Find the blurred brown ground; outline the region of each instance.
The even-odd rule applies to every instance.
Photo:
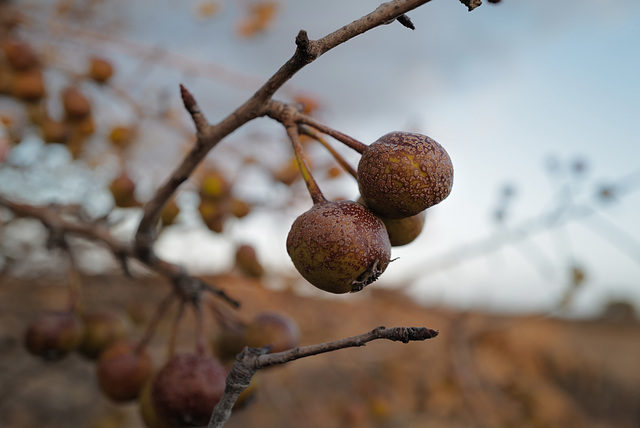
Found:
[[[266,290],[259,282],[228,274],[211,280],[243,303],[239,316],[247,320],[261,311],[279,311],[297,320],[302,332],[301,346],[359,334],[378,326],[424,326],[440,330],[439,337],[425,342],[405,344],[383,341],[301,360],[262,372],[256,399],[246,408],[234,413],[227,427],[272,427],[481,427],[572,427],[625,428],[640,427],[640,324],[634,319],[603,318],[585,321],[569,321],[537,316],[500,316],[482,313],[459,313],[448,309],[420,307],[400,293],[374,287],[358,295],[335,299],[304,298],[289,291],[277,292]],[[22,347],[22,335],[29,320],[41,310],[62,307],[67,299],[64,284],[61,280],[0,279],[0,428],[53,427],[127,428],[143,426],[135,404],[116,405],[103,398],[97,390],[93,364],[75,354],[60,362],[46,363],[28,355]],[[109,308],[135,319],[148,319],[156,303],[170,290],[165,280],[112,277],[84,278],[83,300],[86,310]],[[151,347],[158,364],[163,360],[163,344],[169,322],[164,322]],[[183,320],[180,349],[192,349],[189,336],[192,317]],[[140,337],[142,326],[132,328],[134,337]]]

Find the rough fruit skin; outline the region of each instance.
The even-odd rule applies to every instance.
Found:
[[[391,245],[384,225],[381,220],[365,207],[353,201],[337,201],[316,204],[308,211],[299,216],[293,223],[287,239],[287,251],[298,272],[313,285],[325,291],[338,294],[358,291],[377,279],[387,267],[390,261]]]
[[[364,151],[358,166],[358,181],[362,198],[371,210],[383,217],[390,218],[400,218],[412,216],[444,200],[451,191],[453,183],[453,165],[447,152],[440,144],[425,135],[405,132],[391,132],[381,137]]]
[[[212,411],[224,392],[227,371],[217,359],[197,354],[179,354],[169,361],[157,374],[153,383],[151,394],[152,403],[159,417],[170,425],[181,426],[202,426],[208,424]]]
[[[387,230],[391,244],[394,247],[406,245],[414,241],[420,234],[424,225],[426,217],[426,210],[415,215],[408,217],[397,219],[393,219],[381,218]]]
[[[100,388],[103,393],[116,402],[124,402],[136,399],[139,395],[146,381],[152,376],[154,368],[150,354],[145,349],[137,350],[135,346],[128,342],[119,342],[112,345],[103,352],[98,361],[96,368],[98,383]]]
[[[271,352],[274,353],[284,351],[298,346],[300,335],[299,329],[295,321],[281,314],[264,312],[258,315],[247,325],[244,331],[244,341],[248,347],[260,348],[264,346],[271,345]]]
[[[80,354],[90,359],[97,359],[103,351],[115,343],[124,340],[127,335],[127,329],[123,319],[113,313],[107,312],[97,312],[83,315],[83,322],[84,328],[83,335],[77,350]]]
[[[25,347],[32,354],[49,361],[58,360],[62,358],[71,352],[76,349],[81,339],[82,329],[81,323],[77,316],[71,312],[48,312],[41,315],[30,324],[25,334]]]

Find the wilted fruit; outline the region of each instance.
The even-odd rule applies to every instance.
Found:
[[[14,39],[12,40],[7,40],[2,43],[2,49],[6,59],[9,64],[14,70],[23,71],[35,68],[39,65],[38,57],[32,47],[28,43]]]
[[[300,333],[297,324],[291,319],[281,314],[275,313],[262,313],[255,318],[245,327],[244,334],[244,340],[247,346],[257,348],[271,345],[271,353],[284,351],[298,346]]]
[[[89,70],[88,75],[94,80],[100,83],[106,83],[110,79],[114,72],[112,64],[108,61],[102,58],[94,57],[90,59]]]
[[[122,341],[114,344],[109,347],[101,354],[96,367],[99,387],[104,394],[113,400],[119,402],[130,401],[136,399],[145,383],[149,379],[153,373],[153,363],[150,355],[146,349],[138,347],[131,343]]]
[[[73,312],[68,311],[66,312],[48,312],[41,315],[33,321],[28,327],[25,336],[25,347],[32,354],[40,357],[46,360],[59,360],[77,348],[81,338],[82,328],[81,322]]]
[[[352,201],[325,202],[315,204],[311,209],[298,217],[293,224],[287,238],[287,250],[297,270],[305,279],[318,288],[333,293],[345,293],[359,291],[379,277],[387,267],[390,261],[391,244],[384,225],[380,219],[364,206]]]
[[[381,218],[387,230],[389,237],[392,246],[402,246],[410,243],[416,239],[422,231],[426,217],[426,211],[422,212],[412,216],[398,219],[393,219]]]
[[[244,335],[244,326],[234,326],[220,329],[213,338],[212,343],[213,354],[224,364],[232,363],[235,359],[236,355],[242,351],[246,345]]]
[[[208,228],[216,233],[220,233],[223,231],[226,214],[221,203],[205,199],[202,199],[198,207],[198,210],[203,221]]]
[[[224,393],[227,371],[217,359],[198,354],[179,354],[170,360],[157,374],[153,383],[151,393],[152,403],[160,418],[172,425],[183,426],[201,426],[207,424],[214,408]]]
[[[453,167],[450,157],[442,146],[430,138],[421,134],[404,132],[391,132],[381,137],[365,149],[358,166],[358,181],[362,197],[368,207],[377,214],[387,218],[401,218],[415,215],[445,199],[451,191],[453,183]]]
[[[23,72],[16,75],[13,84],[13,95],[20,100],[30,102],[35,102],[41,100],[46,94],[45,85],[42,73],[37,70]]]
[[[162,226],[168,226],[174,223],[176,219],[180,212],[180,209],[175,200],[176,199],[171,198],[163,208],[161,212],[161,218],[160,216]]]
[[[125,208],[130,207],[138,206],[139,204],[135,197],[135,189],[136,185],[126,172],[124,172],[114,179],[110,185],[110,189],[116,206]]]
[[[125,339],[127,335],[127,328],[122,318],[111,312],[97,312],[84,315],[83,320],[84,328],[82,338],[77,350],[82,355],[91,359],[97,359],[103,351],[113,344]]]
[[[202,199],[217,201],[229,195],[230,185],[221,172],[216,170],[209,170],[204,176],[201,181],[199,193]]]
[[[69,87],[62,92],[62,102],[67,118],[71,120],[82,120],[89,116],[91,112],[91,104],[84,94],[78,89],[73,87]]]
[[[144,423],[147,428],[171,428],[173,427],[160,417],[152,403],[151,393],[153,382],[155,379],[155,375],[146,381],[138,397],[138,405],[139,411]]]
[[[235,259],[237,268],[246,275],[258,278],[264,274],[264,269],[257,257],[255,249],[250,245],[245,244],[239,246],[236,251]]]
[[[50,143],[59,143],[63,144],[66,143],[69,137],[69,129],[65,123],[57,121],[50,119],[46,119],[43,123],[41,128],[42,136],[45,142]]]
[[[243,200],[235,198],[230,199],[230,205],[229,210],[232,215],[237,218],[242,218],[249,214],[251,210],[251,205],[247,202]]]
[[[130,127],[122,126],[116,126],[112,128],[109,134],[109,140],[111,144],[118,148],[122,149],[130,145],[133,139],[134,131]]]

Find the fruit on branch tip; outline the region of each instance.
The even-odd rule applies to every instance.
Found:
[[[16,71],[26,71],[35,68],[39,66],[39,60],[37,55],[31,46],[31,45],[26,42],[14,39],[4,40],[2,44],[2,50],[9,65]]]
[[[86,314],[82,317],[84,327],[82,337],[77,350],[83,356],[90,359],[96,359],[100,356],[102,352],[115,343],[124,340],[127,336],[127,327],[123,319],[114,313],[105,311]]]
[[[247,324],[244,330],[244,340],[247,346],[255,348],[260,348],[269,345],[271,346],[271,353],[281,352],[298,346],[300,337],[300,332],[297,323],[292,319],[282,314],[276,313],[266,312],[257,315],[252,321]]]
[[[235,260],[236,266],[241,272],[250,277],[259,278],[264,275],[264,269],[257,256],[255,249],[251,245],[243,244],[236,249]]]
[[[75,350],[80,342],[82,333],[82,326],[81,322],[74,312],[68,311],[53,311],[43,313],[31,322],[28,327],[24,337],[24,341],[27,351],[48,361],[52,361],[61,359],[71,352]]]
[[[161,418],[158,414],[152,403],[151,393],[153,382],[156,379],[154,374],[143,386],[138,398],[138,409],[145,426],[148,428],[173,428],[170,424]]]
[[[243,200],[235,198],[231,198],[229,210],[232,215],[237,218],[242,218],[248,215],[251,211],[251,204]]]
[[[230,191],[230,185],[221,172],[216,170],[209,170],[204,176],[201,182],[199,192],[201,199],[212,200],[219,200],[228,196]]]
[[[13,95],[20,100],[28,102],[36,102],[40,100],[45,96],[46,92],[44,79],[41,71],[37,70],[33,70],[17,74],[14,79],[13,84]]]
[[[391,245],[383,222],[366,207],[353,201],[340,201],[332,202],[326,201],[314,205],[310,210],[302,214],[294,221],[287,238],[287,251],[294,265],[300,274],[313,285],[325,291],[338,294],[359,291],[377,279],[384,272],[390,261]]]
[[[123,149],[129,146],[134,138],[134,132],[132,128],[125,126],[119,125],[112,128],[109,134],[109,140],[111,144],[115,147],[119,149]]]
[[[451,191],[453,183],[453,165],[447,152],[440,144],[425,135],[406,132],[391,132],[381,137],[365,149],[358,166],[358,183],[363,200],[371,210],[383,217],[390,218],[401,218],[415,215],[445,199]]]
[[[57,121],[50,119],[46,119],[43,123],[41,127],[41,131],[43,139],[46,143],[58,143],[63,144],[67,142],[70,134],[69,129],[65,123]]]
[[[74,87],[67,87],[62,93],[62,103],[67,118],[72,121],[77,121],[87,118],[91,113],[91,105],[87,97],[78,89]]]
[[[214,355],[225,365],[233,364],[234,361],[237,354],[243,350],[246,345],[244,334],[245,326],[232,326],[220,329],[213,337],[211,344]]]
[[[414,241],[421,233],[425,223],[426,217],[426,210],[415,215],[398,219],[391,219],[378,216],[385,225],[392,247],[394,247],[406,245]],[[360,196],[358,203],[364,204],[364,202]]]
[[[170,425],[181,426],[201,426],[207,424],[214,407],[223,395],[227,373],[226,369],[217,359],[200,354],[187,353],[175,355],[156,375],[152,385],[151,396],[152,404],[159,417]]]
[[[105,59],[96,57],[92,57],[89,62],[89,67],[88,76],[92,79],[99,83],[106,83],[112,76],[114,72],[113,66],[110,62]]]
[[[152,375],[154,371],[153,362],[149,352],[144,348],[139,349],[135,344],[125,341],[121,341],[111,345],[101,354],[96,367],[96,373],[100,390],[108,397],[117,402],[124,402],[134,400],[138,397],[145,383]]]
[[[222,233],[224,228],[224,221],[227,214],[222,204],[218,202],[205,199],[201,199],[198,209],[201,218],[206,226],[215,233]]]
[[[109,188],[114,200],[115,205],[122,208],[134,207],[140,205],[135,196],[135,192],[136,184],[126,172],[123,172],[113,180],[110,185]]]
[[[177,217],[180,213],[180,209],[175,200],[175,198],[171,198],[163,208],[161,212],[160,221],[161,219],[161,225],[164,227],[168,226],[174,223]]]

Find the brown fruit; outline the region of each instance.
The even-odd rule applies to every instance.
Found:
[[[97,359],[103,351],[115,343],[124,340],[127,335],[127,328],[122,318],[111,312],[96,312],[83,315],[83,322],[84,328],[83,335],[77,350],[82,355],[90,359]]]
[[[48,312],[41,315],[33,321],[28,327],[25,336],[25,347],[32,354],[51,361],[60,359],[76,349],[81,339],[82,327],[81,322],[73,312]]]
[[[124,172],[114,179],[110,185],[110,190],[114,199],[115,206],[125,208],[138,206],[139,204],[135,197],[135,191],[136,183]]]
[[[201,426],[207,424],[214,408],[224,393],[227,371],[217,359],[198,354],[179,354],[170,360],[157,374],[153,383],[151,393],[152,403],[159,417],[171,425],[184,426]]]
[[[42,125],[41,130],[44,141],[48,143],[58,143],[62,144],[66,143],[69,138],[70,133],[68,128],[65,123],[57,121],[50,119],[46,119]]]
[[[389,219],[381,217],[381,219],[385,225],[392,246],[402,246],[413,242],[418,237],[422,230],[426,219],[426,210],[415,215],[399,219]]]
[[[198,209],[201,217],[206,226],[211,230],[217,233],[222,233],[224,226],[224,222],[226,215],[223,204],[206,199],[201,199]]]
[[[201,182],[199,192],[201,199],[216,201],[218,201],[228,196],[230,189],[230,185],[221,172],[216,170],[209,170],[204,176]]]
[[[158,414],[152,403],[151,392],[154,379],[155,381],[155,376],[153,376],[145,383],[138,397],[138,408],[144,424],[148,428],[172,428],[172,426],[162,419]]]
[[[237,354],[241,352],[246,345],[244,337],[244,327],[240,326],[234,326],[232,327],[224,328],[217,332],[212,341],[212,347],[214,355],[224,364],[233,363]]]
[[[78,121],[87,118],[91,113],[91,104],[84,94],[78,89],[73,87],[69,87],[62,92],[62,101],[65,112],[68,119],[74,121]]]
[[[39,65],[38,57],[33,49],[28,43],[13,39],[15,40],[7,40],[2,43],[2,49],[6,59],[9,64],[14,70],[23,71],[33,69]]]
[[[146,349],[139,349],[131,343],[122,341],[114,344],[107,348],[101,355],[97,364],[96,369],[99,387],[104,394],[116,402],[122,402],[134,400],[138,397],[145,383],[153,375],[153,365],[151,357]]]
[[[264,269],[257,257],[255,249],[249,245],[245,244],[239,246],[236,251],[235,259],[237,268],[243,273],[248,276],[258,278],[264,275]]]
[[[176,199],[170,199],[164,207],[161,212],[161,218],[160,216],[162,226],[168,226],[174,223],[176,219],[180,212],[180,209],[175,200]]]
[[[387,267],[390,261],[391,245],[384,225],[380,219],[364,206],[353,201],[319,202],[295,220],[288,235],[287,242],[287,250],[295,267],[302,276],[313,285],[323,290],[333,293],[344,293],[360,291],[379,277]]]
[[[114,72],[112,64],[108,61],[101,58],[94,57],[90,59],[88,76],[99,83],[106,83],[110,79]]]
[[[120,149],[123,149],[130,145],[133,140],[134,136],[134,131],[130,127],[122,126],[116,126],[112,128],[109,134],[109,140],[112,145]]]
[[[13,86],[13,95],[20,100],[28,102],[35,102],[41,100],[46,94],[45,85],[42,73],[37,70],[16,74]]]
[[[391,132],[381,137],[365,149],[358,166],[358,181],[362,197],[368,207],[381,216],[388,218],[401,218],[415,215],[445,199],[451,191],[453,183],[453,167],[450,157],[442,146],[430,138],[421,134],[404,132]]]
[[[270,345],[272,353],[284,351],[298,346],[300,333],[296,322],[289,318],[281,314],[273,313],[262,313],[252,320],[246,327],[244,331],[244,340],[247,346],[255,348],[259,348]]]
[[[243,200],[232,198],[230,201],[230,205],[229,210],[232,215],[237,218],[242,218],[246,216],[250,213],[251,209],[251,205],[247,202]]]

